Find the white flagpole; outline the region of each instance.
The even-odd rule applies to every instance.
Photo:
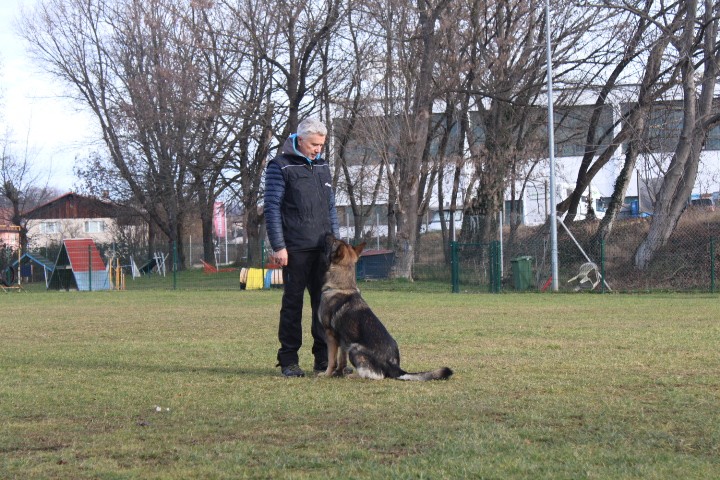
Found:
[[[550,168],[550,222],[551,244],[551,260],[552,290],[557,292],[559,288],[558,277],[558,255],[557,232],[557,210],[556,206],[557,200],[555,186],[555,159],[553,98],[552,71],[551,36],[549,0],[546,0],[545,10],[546,28],[547,79],[548,125],[548,144]]]

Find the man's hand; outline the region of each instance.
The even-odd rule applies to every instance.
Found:
[[[288,253],[286,249],[283,249],[273,253],[273,262],[281,266],[286,266],[288,262]]]

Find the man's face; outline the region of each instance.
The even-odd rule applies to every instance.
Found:
[[[327,136],[316,134],[312,134],[304,137],[298,137],[297,141],[298,149],[302,154],[311,159],[314,159],[321,152]]]

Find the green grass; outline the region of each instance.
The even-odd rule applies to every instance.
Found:
[[[280,291],[164,291],[12,293],[0,295],[0,479],[356,478],[545,478],[590,479],[717,478],[720,474],[720,327],[717,295],[455,295],[429,292],[383,291],[369,284],[365,296],[400,344],[404,368],[417,371],[448,365],[457,372],[449,382],[414,383],[317,378],[283,379],[274,367]],[[305,324],[306,344],[301,351],[301,366],[310,370],[309,327]]]

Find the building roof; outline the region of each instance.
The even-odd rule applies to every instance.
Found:
[[[15,260],[11,266],[16,267],[19,262],[23,264],[34,263],[44,268],[49,271],[54,271],[54,263],[50,260],[43,256],[39,254],[34,252],[35,253],[27,253],[23,254],[19,261]]]
[[[30,219],[65,219],[88,218],[114,218],[118,216],[119,210],[118,206],[114,203],[91,197],[79,195],[73,192],[69,192],[46,203],[24,213],[24,217]]]

